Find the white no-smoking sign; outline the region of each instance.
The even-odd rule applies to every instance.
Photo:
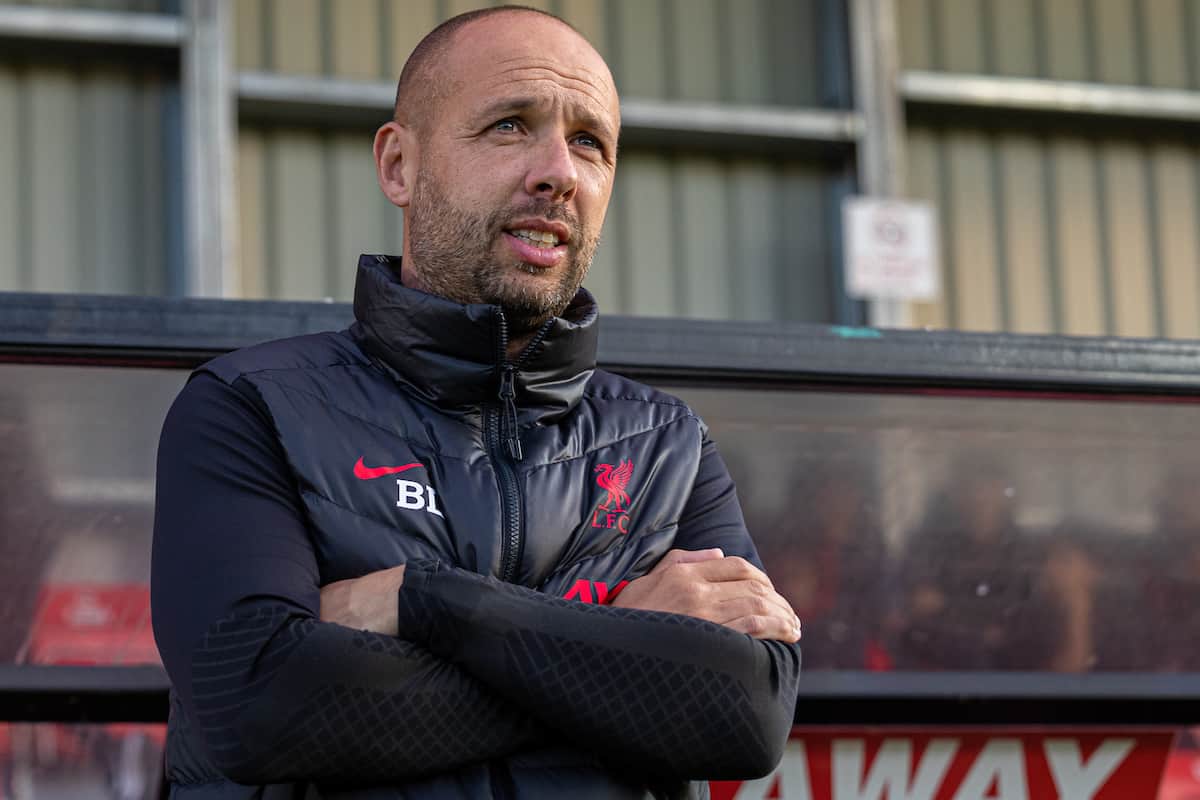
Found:
[[[846,200],[843,209],[845,239],[847,292],[852,296],[864,299],[932,300],[938,297],[940,289],[936,219],[932,208],[926,204],[855,196]]]

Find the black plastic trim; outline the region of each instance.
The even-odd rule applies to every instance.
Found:
[[[983,388],[995,390],[1200,395],[1200,341],[988,334],[947,331],[890,330],[790,323],[745,323],[610,316],[603,318],[599,357],[602,366],[639,377],[667,380],[926,388]],[[0,293],[0,360],[189,367],[229,350],[266,340],[345,327],[353,319],[349,304]]]
[[[36,665],[0,665],[0,720],[15,722],[63,722],[80,723],[141,722],[152,723],[165,722],[167,717],[169,680],[162,668],[151,666],[124,667],[47,666]]]
[[[900,725],[923,724],[978,725],[1200,725],[1200,674],[1100,673],[1077,675],[1020,672],[875,673],[869,672],[811,672],[803,675],[795,719],[798,725]],[[167,714],[167,677],[159,667],[0,666],[0,720],[24,722],[165,722]]]

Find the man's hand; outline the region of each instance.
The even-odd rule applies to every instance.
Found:
[[[671,612],[700,618],[729,627],[758,639],[772,639],[791,643],[799,640],[801,632],[800,621],[786,600],[777,593],[766,574],[740,557],[725,557],[720,549],[698,551],[670,550],[650,573],[631,582],[612,602],[613,606]]]
[[[394,637],[398,635],[398,602],[397,593],[403,582],[405,566],[401,565],[396,567],[371,573],[358,578],[339,581],[326,585],[320,591],[320,620]]]

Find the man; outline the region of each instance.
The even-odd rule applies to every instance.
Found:
[[[381,127],[374,146],[380,186],[406,214],[403,257],[365,256],[360,261],[352,329],[260,345],[219,358],[198,370],[169,413],[160,444],[152,590],[155,634],[174,687],[166,769],[174,795],[203,797],[296,796],[309,790],[391,797],[693,797],[706,795],[705,779],[766,774],[778,763],[795,707],[800,622],[758,567],[730,479],[702,425],[679,400],[594,368],[597,311],[581,283],[596,245],[612,186],[619,126],[618,97],[603,59],[565,22],[534,10],[503,8],[459,16],[430,33],[410,58],[399,82],[395,120]]]

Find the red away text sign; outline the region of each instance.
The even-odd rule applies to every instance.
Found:
[[[740,782],[712,782],[713,800],[1037,800],[1154,800],[1175,732],[1169,730],[959,729],[914,729],[837,730],[796,727],[778,770],[766,779]]]

